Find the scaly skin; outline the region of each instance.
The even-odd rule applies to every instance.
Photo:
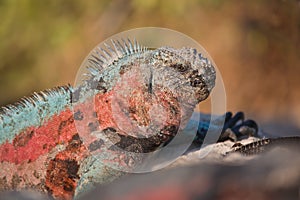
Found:
[[[33,189],[47,194],[57,199],[71,199],[92,188],[95,183],[108,183],[126,173],[122,171],[133,171],[142,161],[137,155],[125,154],[114,148],[118,147],[130,152],[141,153],[152,152],[174,137],[178,130],[182,130],[185,126],[194,109],[195,105],[207,98],[215,83],[215,70],[211,63],[194,49],[184,48],[179,50],[168,47],[164,47],[154,50],[147,50],[130,41],[126,42],[112,41],[114,48],[108,46],[106,50],[100,50],[89,57],[89,74],[84,82],[75,88],[68,86],[59,87],[38,93],[15,104],[2,108],[0,118],[0,190],[7,190]],[[116,166],[119,170],[108,167],[107,163]]]

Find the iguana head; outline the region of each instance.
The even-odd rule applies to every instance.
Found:
[[[182,96],[189,96],[189,92],[195,95],[190,97],[198,102],[197,103],[207,98],[215,84],[216,72],[212,63],[209,59],[205,57],[194,48],[186,48],[177,49],[170,47],[162,47],[157,49],[153,53],[153,61],[157,66],[158,68],[162,67],[167,69],[167,70],[171,69],[168,76],[174,77],[174,76],[178,77],[177,81],[174,85],[180,85],[188,90],[178,91],[176,92],[180,92]]]
[[[135,42],[127,41],[122,42],[118,41],[111,41],[112,45],[103,45],[95,50],[87,59],[87,66],[90,72],[89,78],[84,86],[78,88],[83,95],[88,96],[93,96],[97,117],[99,122],[100,130],[114,130],[113,132],[109,131],[110,134],[118,135],[119,138],[114,143],[130,150],[129,146],[139,146],[137,151],[144,152],[157,147],[173,138],[178,130],[184,128],[196,105],[201,101],[207,98],[215,84],[216,72],[211,62],[195,49],[191,48],[186,48],[177,49],[169,47],[163,47],[155,49],[151,49],[143,48]],[[144,150],[146,146],[148,150]]]

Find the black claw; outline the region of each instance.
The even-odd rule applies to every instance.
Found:
[[[244,121],[244,125],[247,126],[248,126],[255,129],[256,132],[258,132],[258,127],[257,123],[253,120],[249,119],[251,120],[248,120]]]
[[[232,118],[232,113],[228,113],[230,112],[226,113],[225,122],[222,133],[219,139],[219,141],[224,141],[229,139],[230,140],[235,139],[231,136],[235,134],[235,138],[238,139],[241,137],[248,136],[258,136],[258,127],[255,121],[251,120],[248,120],[244,121],[245,117],[243,112],[240,112],[236,113]]]
[[[239,112],[235,114],[235,115],[226,121],[225,119],[225,121],[224,128],[223,126],[223,131],[224,131],[229,128],[233,128],[239,121],[243,121],[244,119],[244,114],[243,112]],[[226,114],[226,119],[227,117],[227,112]],[[230,115],[232,116],[232,114]]]
[[[236,133],[233,132],[232,129],[229,128],[227,129],[224,131],[223,131],[218,140],[218,142],[222,142],[228,140],[235,141],[233,142],[237,141],[237,138]]]
[[[232,117],[232,112],[226,112],[225,117],[225,125]]]
[[[235,120],[235,122],[237,122],[241,120],[241,121],[245,121],[244,120],[245,117],[243,112],[238,112],[234,115],[233,120]]]
[[[257,137],[258,135],[258,126],[255,121],[251,120],[247,120],[245,121],[241,124],[233,128],[233,132],[235,132],[237,136],[237,137],[246,136],[244,135],[249,136],[253,136]],[[254,132],[253,130],[254,128]]]

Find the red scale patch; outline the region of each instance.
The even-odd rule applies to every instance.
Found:
[[[58,115],[53,116],[45,125],[37,128],[33,127],[29,127],[15,138],[12,143],[6,142],[0,146],[0,162],[6,161],[12,163],[18,164],[27,161],[31,162],[36,160],[39,156],[49,152],[52,148],[59,144],[68,142],[76,132],[72,117],[72,113],[69,109],[62,112]]]

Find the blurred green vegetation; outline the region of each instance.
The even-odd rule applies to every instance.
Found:
[[[299,51],[300,19],[300,4],[298,0],[255,0],[251,1],[229,0],[190,0],[186,1],[178,0],[143,0],[91,0],[87,1],[75,0],[66,0],[62,1],[54,0],[0,0],[0,105],[4,105],[32,92],[62,84],[73,83],[77,70],[84,58],[94,46],[107,37],[121,31],[137,27],[152,26],[164,27],[174,29],[189,35],[206,48],[217,64],[223,76],[227,92],[229,110],[242,110],[259,115],[263,119],[282,117],[300,124],[300,95],[299,91],[300,85],[299,75],[300,69]]]

